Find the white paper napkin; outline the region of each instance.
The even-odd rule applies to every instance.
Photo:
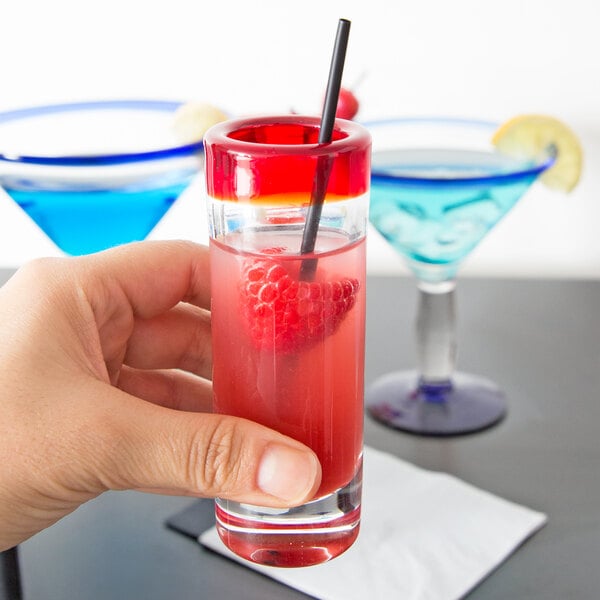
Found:
[[[525,539],[545,524],[546,515],[495,496],[447,474],[423,470],[388,454],[365,447],[364,460],[364,482],[361,529],[357,542],[344,554],[328,563],[312,567],[289,569],[259,566],[236,556],[222,544],[214,527],[202,534],[199,539],[203,545],[281,582],[322,600],[391,600],[448,600],[462,597],[497,566]]]

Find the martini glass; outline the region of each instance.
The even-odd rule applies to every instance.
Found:
[[[555,155],[552,147],[534,160],[519,160],[502,155],[495,150],[490,140],[498,125],[490,122],[441,118],[406,118],[365,123],[373,138],[370,220],[373,225],[405,260],[417,280],[419,299],[416,327],[417,339],[417,370],[390,373],[375,381],[366,392],[366,406],[375,419],[398,429],[418,434],[440,436],[458,435],[485,429],[500,421],[506,414],[506,400],[501,388],[485,378],[455,371],[456,347],[455,286],[459,265],[494,225],[513,207],[539,175],[553,163]]]
[[[128,242],[143,240],[162,218],[201,168],[202,141],[184,144],[177,140],[173,124],[175,112],[181,103],[150,100],[114,100],[41,106],[0,113],[0,184],[7,193],[64,253],[74,255],[87,254]]]

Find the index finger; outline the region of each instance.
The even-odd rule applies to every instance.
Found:
[[[124,245],[98,254],[76,259],[82,268],[87,285],[85,291],[95,308],[103,308],[103,312],[115,309],[125,296],[135,316],[143,318],[150,318],[168,310],[180,302],[187,302],[206,309],[210,309],[210,273],[207,247],[184,241],[146,241]]]

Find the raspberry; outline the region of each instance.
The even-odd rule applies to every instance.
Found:
[[[281,352],[290,352],[305,348],[334,333],[348,312],[354,306],[360,282],[354,278],[344,278],[334,281],[321,282],[309,281],[300,281],[291,276],[282,264],[276,260],[261,259],[246,262],[243,266],[240,293],[242,314],[249,334],[255,346],[259,349],[275,350]]]

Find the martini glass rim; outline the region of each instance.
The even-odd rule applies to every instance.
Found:
[[[487,175],[434,176],[430,177],[421,174],[417,175],[392,175],[388,171],[378,170],[377,166],[371,166],[371,180],[380,183],[393,183],[418,184],[434,186],[441,185],[446,186],[450,185],[477,184],[483,183],[492,184],[509,183],[538,176],[553,165],[556,159],[556,149],[550,145],[543,156],[533,160],[523,161],[520,167],[510,170]],[[501,125],[497,122],[486,120],[457,117],[437,116],[424,116],[422,117],[393,117],[360,122],[369,131],[374,128],[385,126],[408,125],[442,125],[487,130],[493,132]],[[452,148],[445,148],[445,150],[452,150]],[[439,150],[437,147],[430,150]]]
[[[134,163],[191,156],[203,152],[203,143],[201,139],[197,142],[172,145],[144,151],[109,153],[102,153],[86,155],[37,155],[6,153],[0,152],[0,161],[18,164],[27,164],[68,167],[100,166],[104,165]],[[178,101],[135,99],[119,99],[115,100],[98,100],[49,104],[16,109],[0,112],[0,127],[5,123],[18,120],[39,117],[53,114],[81,112],[99,110],[137,110],[161,112],[174,112],[185,103]]]

